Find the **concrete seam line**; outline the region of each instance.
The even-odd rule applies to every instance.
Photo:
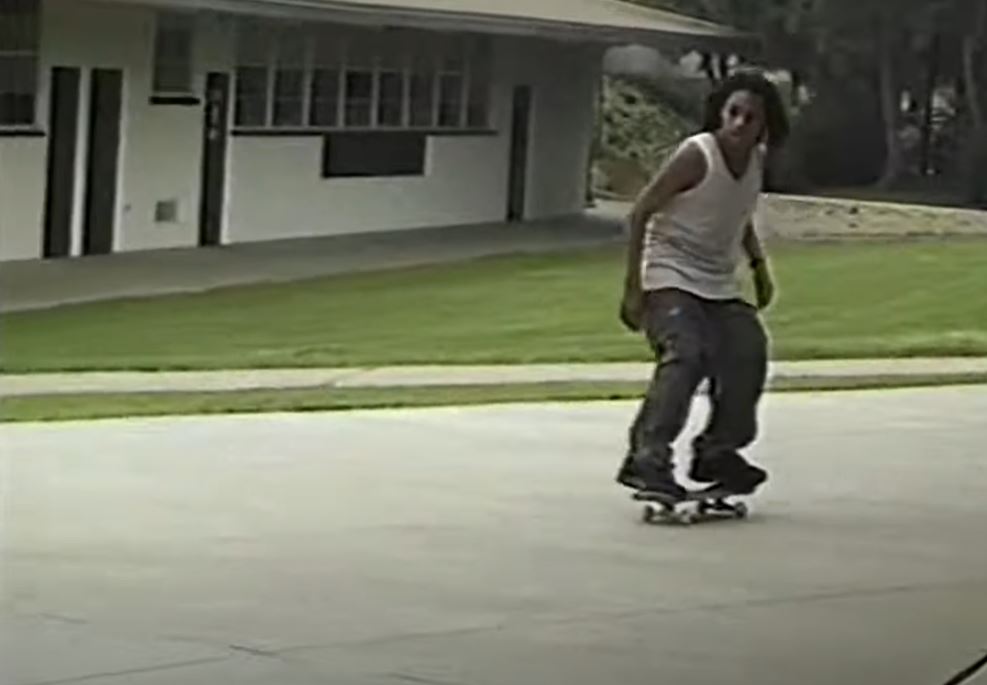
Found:
[[[986,653],[972,664],[958,673],[945,683],[945,685],[960,685],[967,682],[983,669],[987,664],[987,653]]]

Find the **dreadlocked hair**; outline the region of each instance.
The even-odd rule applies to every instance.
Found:
[[[722,111],[730,97],[736,92],[747,91],[762,99],[765,109],[766,133],[766,142],[769,147],[776,148],[783,145],[790,133],[790,125],[787,111],[777,87],[759,71],[751,70],[742,70],[734,73],[718,84],[706,100],[702,128],[702,132],[716,132],[722,127]]]

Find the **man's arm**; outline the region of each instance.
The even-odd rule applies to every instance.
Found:
[[[644,307],[641,279],[642,256],[647,226],[652,216],[666,207],[675,196],[698,185],[706,175],[706,160],[701,150],[696,145],[686,145],[678,150],[640,195],[628,218],[630,230],[624,291],[620,309],[620,319],[627,328],[634,331],[640,330],[643,321]]]
[[[766,309],[774,299],[775,287],[768,263],[759,238],[751,221],[746,227],[743,242],[743,246],[748,256],[750,266],[754,275],[754,283],[758,309]]]
[[[750,266],[754,268],[765,262],[765,257],[762,245],[754,227],[753,222],[749,222],[746,226],[743,241],[743,246],[747,254]]]
[[[627,259],[627,273],[625,284],[631,290],[641,290],[640,276],[644,239],[648,223],[653,215],[665,208],[670,201],[678,194],[686,191],[701,183],[706,173],[706,160],[701,150],[696,145],[688,145],[679,150],[663,167],[648,186],[640,194],[628,218],[630,231]]]

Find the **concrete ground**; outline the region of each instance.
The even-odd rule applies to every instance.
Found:
[[[298,239],[234,245],[208,249],[193,248],[123,253],[78,259],[12,262],[0,265],[0,312],[13,312],[110,299],[206,291],[215,288],[258,283],[286,282],[338,274],[441,263],[496,255],[545,252],[590,247],[622,240],[622,219],[610,206],[581,215],[520,223],[500,223],[420,229],[311,239]]]
[[[638,509],[612,481],[634,404],[616,403],[1,426],[0,483],[4,484],[0,680],[6,685],[67,683],[149,685],[400,685],[784,684],[930,685],[943,683],[987,649],[987,458],[987,388],[769,396],[764,407],[764,435],[752,454],[775,474],[747,522],[721,522],[686,529],[644,526]],[[703,417],[699,402],[691,431]]]

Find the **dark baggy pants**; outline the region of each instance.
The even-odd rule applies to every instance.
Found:
[[[740,300],[715,301],[704,299],[680,290],[664,289],[645,293],[645,331],[658,360],[653,380],[630,432],[630,457],[653,459],[660,463],[671,464],[672,445],[685,427],[694,395],[704,378],[710,381],[711,412],[705,430],[693,443],[696,459],[733,455],[753,442],[757,434],[757,409],[766,382],[768,350],[767,336],[754,307]]]

